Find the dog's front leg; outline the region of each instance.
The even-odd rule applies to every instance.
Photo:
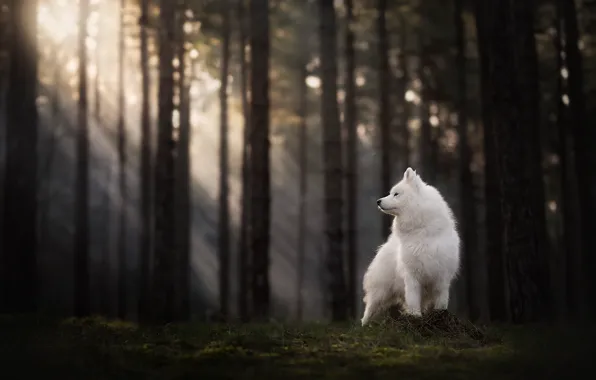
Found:
[[[405,285],[405,312],[410,315],[421,316],[421,286],[418,280],[409,274],[404,275]]]
[[[361,320],[361,325],[364,326],[368,324],[380,311],[382,309],[381,305],[380,301],[379,303],[376,299],[371,299],[367,304],[366,302],[364,314]]]

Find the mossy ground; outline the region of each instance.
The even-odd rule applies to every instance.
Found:
[[[439,378],[458,379],[570,379],[583,377],[591,373],[596,361],[591,351],[596,333],[596,328],[539,326],[481,329],[446,316],[415,321],[404,319],[386,322],[363,328],[353,324],[333,325],[321,324],[289,325],[271,323],[260,325],[187,324],[162,327],[139,327],[133,324],[96,318],[80,320],[51,321],[28,317],[0,317],[0,366],[3,379],[39,378],[80,379],[189,379],[197,380],[241,379],[410,379],[414,380]]]

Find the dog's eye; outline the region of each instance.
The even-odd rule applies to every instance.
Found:
[[[396,192],[392,195],[395,197],[399,195],[399,194],[400,193]]]

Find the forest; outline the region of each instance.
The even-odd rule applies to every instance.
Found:
[[[365,377],[427,379],[446,375],[458,379],[523,379],[530,373],[548,380],[579,376],[595,367],[588,353],[596,334],[596,235],[589,225],[596,225],[596,0],[0,0],[0,342],[0,372],[96,379],[272,378],[359,379]],[[454,213],[461,242],[459,274],[451,286],[448,312],[414,318],[392,308],[384,319],[362,328],[364,273],[389,234],[392,218],[377,209],[376,199],[385,196],[409,166],[440,191]]]

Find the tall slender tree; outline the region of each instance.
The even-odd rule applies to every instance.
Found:
[[[110,258],[112,254],[111,237],[112,194],[111,189],[112,185],[113,169],[111,163],[106,163],[103,167],[105,185],[101,200],[102,208],[102,223],[101,234],[102,238],[101,249],[101,256],[98,268],[99,276],[98,280],[100,292],[99,301],[99,311],[104,315],[111,315],[110,307],[113,296],[110,291],[112,274],[111,271]],[[99,1],[94,4],[95,6],[97,29],[95,36],[95,44],[93,57],[95,66],[95,74],[93,78],[93,116],[96,122],[104,128],[112,129],[107,125],[102,125],[101,114],[101,84],[103,72],[102,71],[102,53],[103,49],[102,30],[105,14],[104,1]]]
[[[353,0],[345,0],[346,16],[345,40],[344,51],[346,64],[345,69],[345,100],[344,123],[347,134],[346,148],[347,164],[346,170],[347,202],[347,243],[347,269],[348,277],[347,282],[349,315],[355,319],[357,311],[357,304],[356,287],[358,283],[357,274],[358,230],[357,226],[358,190],[357,186],[358,180],[358,174],[357,165],[358,161],[357,138],[357,117],[355,75],[355,52],[354,45],[355,41],[354,28],[356,23],[353,10]]]
[[[565,0],[556,0],[556,17],[555,24],[556,34],[554,40],[557,57],[556,73],[557,77],[557,136],[556,147],[559,158],[561,196],[558,202],[558,207],[562,212],[562,248],[556,267],[560,272],[565,287],[559,301],[566,302],[559,307],[560,317],[577,317],[581,311],[583,297],[582,276],[576,273],[582,273],[581,258],[582,245],[580,223],[580,215],[577,198],[577,181],[572,159],[572,148],[573,130],[571,126],[572,117],[568,104],[564,101],[564,97],[569,91],[567,79],[562,75],[567,66],[564,46],[565,40],[565,21],[564,14]]]
[[[308,88],[306,82],[308,74],[308,66],[309,57],[308,44],[304,44],[299,61],[298,88],[298,107],[297,114],[300,120],[300,124],[298,128],[298,133],[299,155],[298,159],[299,165],[299,193],[298,216],[297,253],[297,260],[296,313],[298,321],[303,319],[303,298],[304,278],[306,249],[307,213],[306,201],[308,186],[308,161],[307,157],[308,131]]]
[[[596,260],[594,256],[596,251],[596,238],[591,228],[596,222],[596,175],[590,175],[586,173],[596,173],[596,153],[594,149],[594,143],[596,143],[596,132],[586,117],[586,102],[584,90],[584,78],[582,56],[579,47],[580,39],[575,1],[565,1],[562,8],[565,28],[565,55],[567,60],[570,107],[570,114],[572,119],[575,154],[575,169],[577,176],[579,201],[581,205],[580,217],[581,223],[582,255],[581,259],[583,271],[582,278],[584,292],[589,298],[586,303],[590,317],[596,317],[596,281],[593,274],[596,269]]]
[[[61,105],[60,98],[60,88],[62,80],[62,76],[61,73],[63,68],[60,63],[61,61],[60,48],[60,44],[56,43],[52,50],[53,74],[52,72],[53,81],[52,92],[50,102],[51,112],[52,118],[54,123],[59,124],[60,122],[59,117],[59,113]]]
[[[462,251],[464,258],[468,312],[471,320],[476,320],[481,317],[480,302],[482,295],[480,291],[479,277],[484,274],[476,259],[478,255],[478,241],[476,228],[477,224],[476,206],[474,196],[473,175],[471,169],[471,150],[468,139],[467,75],[466,40],[465,30],[463,0],[455,0],[454,19],[457,54],[456,59],[458,89],[457,108],[458,112],[459,158],[459,170],[460,184],[459,184],[461,212],[460,222],[463,246]]]
[[[320,55],[322,83],[321,110],[321,121],[323,133],[324,184],[325,202],[325,224],[327,255],[326,259],[330,301],[332,319],[336,321],[347,319],[346,286],[344,274],[342,219],[343,215],[343,180],[341,132],[337,99],[337,78],[338,72],[337,65],[336,16],[333,0],[319,0],[319,19]]]
[[[392,160],[391,153],[393,149],[390,129],[391,125],[390,102],[390,81],[389,58],[389,42],[388,38],[386,17],[387,9],[387,0],[377,0],[377,17],[378,53],[379,64],[378,71],[379,101],[379,116],[378,114],[380,132],[379,136],[380,140],[381,160],[381,193],[388,192],[392,185],[391,170],[391,164]],[[383,238],[386,237],[391,225],[391,218],[384,214],[381,214],[383,230],[382,231]]]
[[[239,275],[238,282],[238,308],[241,321],[247,321],[249,314],[249,282],[250,248],[248,244],[249,210],[251,197],[250,194],[249,177],[250,163],[250,131],[251,125],[249,117],[248,85],[247,81],[248,73],[246,50],[247,38],[247,20],[244,0],[238,0],[237,9],[237,13],[239,36],[239,68],[240,86],[243,120],[242,168],[242,175],[241,208],[238,256]]]
[[[152,162],[150,108],[150,80],[149,69],[148,36],[147,29],[149,21],[149,0],[141,0],[140,35],[141,103],[141,157],[139,179],[140,177],[140,217],[139,242],[139,280],[138,313],[140,321],[146,321],[149,314],[149,295],[151,250],[152,222],[152,202],[151,198],[152,190]]]
[[[93,98],[94,102],[94,106],[93,110],[95,119],[99,122],[101,115],[101,75],[100,77],[101,69],[101,57],[102,43],[101,39],[102,35],[101,31],[104,14],[103,13],[103,1],[99,1],[95,3],[97,18],[97,31],[95,38],[94,58],[95,60],[95,73],[93,86],[94,94]]]
[[[124,87],[125,75],[125,69],[124,65],[126,52],[125,47],[125,31],[124,16],[126,4],[126,0],[120,0],[119,19],[118,60],[118,114],[117,129],[118,133],[119,191],[120,195],[119,200],[118,247],[118,301],[117,314],[119,318],[126,319],[127,278],[126,274],[127,270],[127,249],[126,245],[127,237],[127,209],[128,205],[127,182],[126,170],[127,162],[126,148],[127,140],[125,117],[125,91]]]
[[[492,121],[486,117],[491,113],[492,91],[493,83],[490,79],[490,60],[487,56],[489,52],[486,42],[481,44],[480,40],[485,41],[490,38],[490,31],[487,27],[484,18],[491,16],[486,14],[481,0],[475,0],[476,29],[479,41],[477,46],[481,65],[481,93],[484,135],[483,145],[485,162],[484,171],[484,181],[486,216],[486,242],[489,312],[490,319],[496,321],[504,321],[508,319],[509,312],[506,303],[505,276],[505,266],[501,238],[503,230],[499,200],[501,196],[501,188],[498,175],[498,166],[497,137],[492,126]]]
[[[190,144],[191,133],[190,116],[190,77],[187,72],[193,69],[187,62],[188,56],[186,46],[186,38],[183,25],[187,22],[186,14],[187,6],[186,0],[182,0],[179,14],[181,19],[179,30],[180,35],[178,51],[179,69],[179,107],[180,121],[178,139],[178,152],[176,166],[176,179],[177,225],[176,232],[178,236],[178,260],[177,267],[178,271],[177,278],[178,287],[176,291],[178,298],[177,312],[182,320],[188,319],[190,315],[190,261],[191,239],[191,205]]]
[[[433,159],[433,129],[430,120],[430,113],[431,95],[432,91],[430,77],[429,73],[430,67],[429,47],[424,39],[424,35],[419,31],[420,66],[418,75],[422,84],[422,88],[421,92],[422,102],[420,108],[420,116],[421,122],[419,142],[419,147],[420,163],[425,180],[434,183],[435,179],[435,169]]]
[[[408,40],[407,37],[407,24],[403,15],[400,19],[399,38],[399,48],[397,56],[399,67],[399,74],[396,81],[396,92],[399,98],[401,104],[399,118],[399,127],[397,131],[399,134],[399,148],[398,161],[400,165],[400,172],[405,171],[410,165],[410,132],[408,124],[410,116],[410,106],[405,99],[405,96],[410,78],[408,60],[408,56],[406,52]]]
[[[478,4],[477,27],[483,31],[479,35],[481,49],[483,85],[488,85],[490,90],[490,107],[485,106],[483,110],[484,125],[492,132],[485,138],[493,138],[498,159],[496,176],[499,182],[500,197],[487,199],[487,203],[500,202],[503,225],[501,244],[505,260],[507,285],[509,292],[509,304],[512,322],[528,322],[543,319],[550,314],[548,260],[545,251],[546,234],[544,212],[544,198],[541,166],[537,57],[533,25],[533,4],[526,2],[504,2],[496,0],[484,0]]]
[[[160,0],[160,7],[159,73],[159,94],[157,152],[155,167],[155,233],[153,287],[151,293],[153,297],[152,307],[154,311],[152,319],[156,322],[169,322],[175,320],[175,285],[176,245],[175,224],[176,220],[175,209],[175,163],[176,141],[173,134],[173,110],[174,70],[173,66],[174,52],[173,43],[176,37],[175,18],[175,11],[176,3],[170,0]]]
[[[88,118],[88,95],[87,83],[88,73],[86,41],[87,35],[87,24],[89,16],[89,0],[79,0],[79,35],[78,39],[79,69],[78,128],[77,127],[76,146],[77,157],[76,168],[75,211],[75,240],[74,244],[75,256],[74,268],[75,272],[74,298],[75,304],[75,314],[80,317],[88,315],[90,311],[90,285],[89,262],[89,141]]]
[[[229,218],[229,188],[228,183],[229,179],[228,150],[228,85],[230,53],[230,33],[231,35],[230,10],[228,0],[220,1],[223,22],[222,27],[222,46],[220,101],[220,143],[219,152],[220,158],[219,201],[219,231],[218,236],[219,262],[220,266],[219,271],[220,313],[222,318],[227,319],[229,315],[229,294],[230,284],[229,273],[230,269]]]
[[[36,268],[37,236],[37,226],[38,116],[36,103],[38,55],[37,50],[37,0],[13,2],[11,11],[13,16],[12,34],[9,46],[8,93],[6,99],[6,147],[3,204],[2,239],[0,249],[1,286],[0,311],[10,313],[35,312],[37,307],[37,272]]]
[[[111,279],[111,264],[110,260],[113,251],[111,242],[112,236],[111,231],[112,211],[113,213],[111,190],[113,186],[113,178],[115,173],[112,169],[111,165],[107,165],[103,178],[105,186],[101,199],[102,209],[102,218],[103,224],[100,232],[103,240],[101,246],[101,256],[98,265],[98,270],[99,274],[97,282],[100,290],[99,301],[99,311],[103,316],[111,316],[111,307],[113,296],[110,290],[112,282]]]
[[[269,138],[270,124],[269,76],[270,36],[269,0],[251,0],[250,5],[250,35],[251,57],[250,61],[251,73],[250,81],[251,101],[250,121],[251,125],[251,147],[250,194],[251,198],[250,215],[250,253],[252,260],[252,297],[254,317],[262,319],[268,315],[270,306],[269,264],[270,238],[270,205],[271,201],[270,188],[270,142]]]
[[[576,230],[579,226],[574,223],[569,200],[570,182],[568,166],[569,162],[569,135],[567,126],[568,118],[568,108],[564,100],[564,95],[567,91],[566,80],[562,73],[565,68],[565,61],[563,44],[564,28],[562,6],[563,0],[557,0],[555,4],[556,8],[554,45],[556,53],[556,65],[555,74],[557,78],[557,87],[556,91],[557,107],[556,134],[559,139],[553,144],[559,158],[559,177],[560,195],[558,199],[558,209],[562,211],[561,224],[561,245],[556,249],[557,255],[553,257],[551,265],[554,283],[553,290],[558,318],[565,316],[574,308],[575,297],[571,293],[573,283],[567,277],[569,261],[566,256],[575,254],[573,235],[569,229],[570,227]],[[568,295],[572,296],[567,300]]]

